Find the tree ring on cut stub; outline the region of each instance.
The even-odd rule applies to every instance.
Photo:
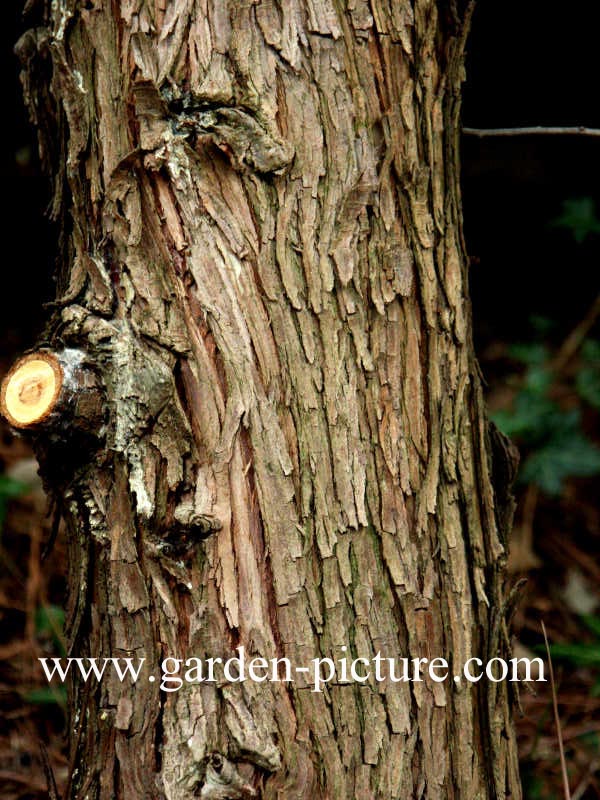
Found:
[[[0,405],[2,413],[13,427],[25,429],[32,427],[44,421],[55,408],[63,385],[64,375],[63,370],[57,358],[52,353],[39,351],[23,357],[16,362],[2,382],[0,390]]]

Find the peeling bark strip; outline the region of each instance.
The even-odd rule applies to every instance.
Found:
[[[54,183],[53,213],[63,227],[57,310],[49,324],[46,346],[80,350],[102,379],[104,435],[56,472],[54,453],[68,451],[68,434],[41,432],[38,444],[47,482],[62,498],[70,528],[70,648],[77,656],[142,656],[157,666],[164,657],[229,658],[241,643],[249,656],[286,657],[300,667],[316,657],[448,657],[454,672],[467,658],[503,655],[508,647],[502,586],[510,497],[505,486],[492,487],[491,448],[472,348],[458,181],[459,96],[469,12],[460,2],[361,0],[122,0],[56,0],[44,4],[19,44],[25,94]],[[520,790],[506,684],[330,685],[321,695],[300,684],[197,684],[165,696],[146,678],[131,686],[108,678],[95,687],[71,686],[71,798],[81,798],[426,798],[518,798]],[[494,476],[511,471],[494,464]]]

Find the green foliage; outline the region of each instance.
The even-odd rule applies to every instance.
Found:
[[[596,617],[590,614],[585,614],[580,617],[585,626],[594,634],[600,645],[600,617]]]
[[[563,208],[561,216],[553,221],[552,225],[570,230],[576,242],[581,243],[591,234],[600,233],[600,220],[596,217],[595,204],[591,197],[570,198],[563,202]]]
[[[54,605],[37,607],[35,614],[35,627],[36,637],[40,640],[48,640],[52,643],[54,650],[62,656],[66,656],[66,651],[63,639],[63,633],[65,618],[65,612],[61,607]]]
[[[0,533],[1,533],[6,516],[9,501],[26,493],[29,489],[28,485],[4,475],[0,475]]]
[[[23,699],[30,704],[40,706],[53,706],[58,705],[61,709],[65,710],[67,705],[67,691],[65,686],[61,684],[56,686],[51,685],[44,687],[35,688],[22,693]]]
[[[526,367],[511,409],[498,411],[492,417],[497,426],[506,434],[516,440],[525,455],[519,474],[519,480],[524,483],[537,485],[549,495],[558,495],[569,477],[589,477],[600,473],[600,450],[585,436],[581,424],[581,412],[579,408],[564,409],[551,395],[555,378],[551,366],[551,355],[547,347],[539,342],[512,345],[509,354]],[[600,409],[600,343],[588,341],[582,350],[583,360],[575,379],[575,388],[581,399]]]
[[[589,477],[600,473],[600,450],[589,442],[574,426],[562,436],[555,436],[545,445],[530,455],[524,464],[520,476],[522,481],[528,484],[534,483],[551,495],[560,495],[564,481],[570,477]]]
[[[552,354],[543,342],[552,328],[552,321],[540,316],[531,318],[534,341],[512,345],[509,355],[525,367],[511,410],[497,411],[493,416],[498,427],[520,445],[523,457],[519,478],[521,482],[536,485],[550,495],[559,495],[565,482],[569,477],[589,477],[600,473],[600,449],[585,436],[581,422],[581,408],[565,408],[554,398],[556,378],[552,369]],[[591,339],[584,342],[581,347],[577,372],[572,387],[581,404],[600,411],[600,342]],[[550,224],[569,230],[577,243],[582,243],[589,235],[600,233],[600,220],[596,215],[594,200],[590,197],[565,199],[561,215]]]
[[[535,765],[533,762],[526,765],[522,765],[522,779],[523,797],[529,800],[557,800],[556,795],[552,793],[548,794],[548,789],[543,780],[536,774]]]
[[[576,387],[579,394],[588,404],[597,410],[600,410],[600,342],[593,340],[589,340],[583,343],[582,350],[582,354],[583,364],[576,377]]]
[[[66,657],[66,651],[63,634],[65,619],[65,612],[61,607],[54,605],[37,607],[35,614],[35,631],[37,640],[46,648],[62,657]],[[67,703],[67,694],[65,685],[50,685],[35,688],[23,693],[23,698],[29,703],[40,706],[58,706],[65,711]]]
[[[600,737],[596,731],[592,731],[581,734],[578,738],[592,753],[600,754]]]
[[[576,667],[586,667],[596,670],[600,670],[600,618],[592,615],[583,615],[579,618],[592,635],[592,641],[579,643],[560,643],[550,645],[550,653],[553,660],[566,662]],[[600,696],[600,673],[592,689],[592,696]],[[541,645],[535,649],[542,654],[545,650],[545,646]]]
[[[564,660],[580,667],[586,667],[600,668],[600,641],[594,645],[580,643],[558,644],[552,645],[550,649],[551,655],[553,659]]]

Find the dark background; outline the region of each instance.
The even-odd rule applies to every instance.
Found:
[[[550,224],[560,215],[564,200],[589,196],[600,207],[600,139],[556,136],[479,139],[463,136],[462,179],[465,232],[471,263],[471,283],[476,345],[493,407],[507,406],[523,368],[510,357],[511,344],[533,340],[532,315],[548,319],[544,344],[555,351],[585,316],[599,289],[600,235],[591,235],[577,245],[570,231]],[[600,127],[598,92],[598,33],[593,2],[559,4],[530,0],[482,1],[476,10],[468,46],[467,79],[464,88],[463,125],[477,128],[553,125]],[[37,164],[37,146],[22,104],[13,46],[22,31],[21,2],[4,2],[0,49],[4,118],[0,126],[0,176],[4,201],[0,221],[2,272],[0,308],[0,371],[36,340],[46,315],[42,305],[54,296],[53,273],[57,234],[44,215],[50,192]],[[17,521],[28,511],[27,495],[13,502],[0,545],[0,663],[0,707],[8,709],[0,722],[0,785],[2,798],[44,798],[37,742],[40,735],[48,743],[52,764],[59,780],[67,765],[61,750],[61,702],[25,702],[14,660],[19,636],[39,637],[31,622],[32,583],[42,581],[32,556],[39,545]],[[562,594],[572,565],[584,575],[590,602],[600,589],[593,580],[600,550],[596,479],[568,481],[559,496],[549,497],[535,491],[535,525],[527,518],[532,488],[520,485],[516,528],[530,526],[537,563],[517,566],[511,581],[524,574],[529,581],[514,625],[520,642],[531,649],[540,644],[539,621],[543,617],[553,638],[599,646]],[[572,665],[558,668],[558,692],[572,788],[583,798],[600,798],[600,702],[597,698],[600,655],[595,667],[580,669]],[[522,697],[524,713],[517,718],[526,799],[562,797],[550,691]],[[39,591],[44,602],[61,604],[63,558],[59,541],[56,559],[43,569],[56,572],[52,586]],[[0,471],[27,454],[5,428],[1,428]],[[586,435],[598,442],[598,418],[587,407],[583,411]],[[566,387],[560,402],[579,403]],[[597,325],[588,335],[600,339]]]
[[[527,333],[527,319],[534,313],[551,317],[566,325],[576,325],[598,290],[598,239],[575,249],[568,232],[549,228],[549,222],[558,216],[564,199],[588,195],[598,200],[600,189],[600,139],[576,137],[523,137],[480,140],[464,136],[462,153],[464,218],[468,252],[476,259],[470,276],[477,338],[480,345],[497,336],[516,337]],[[594,4],[582,1],[565,4],[519,0],[487,1],[476,8],[468,49],[467,76],[463,97],[463,126],[485,128],[540,125],[600,127],[598,31],[594,21]]]

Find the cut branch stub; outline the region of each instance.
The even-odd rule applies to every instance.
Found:
[[[96,437],[102,432],[105,408],[101,377],[85,361],[84,353],[77,349],[64,349],[59,352],[39,351],[26,355],[17,361],[3,380],[0,391],[0,409],[3,415],[13,427],[23,430],[39,431],[43,429],[59,439],[72,440],[74,434],[79,433]]]
[[[0,402],[2,413],[12,426],[23,429],[32,428],[46,420],[56,406],[60,396],[64,380],[64,370],[56,356],[47,352],[38,352],[28,355],[17,361],[3,381],[1,387]]]

